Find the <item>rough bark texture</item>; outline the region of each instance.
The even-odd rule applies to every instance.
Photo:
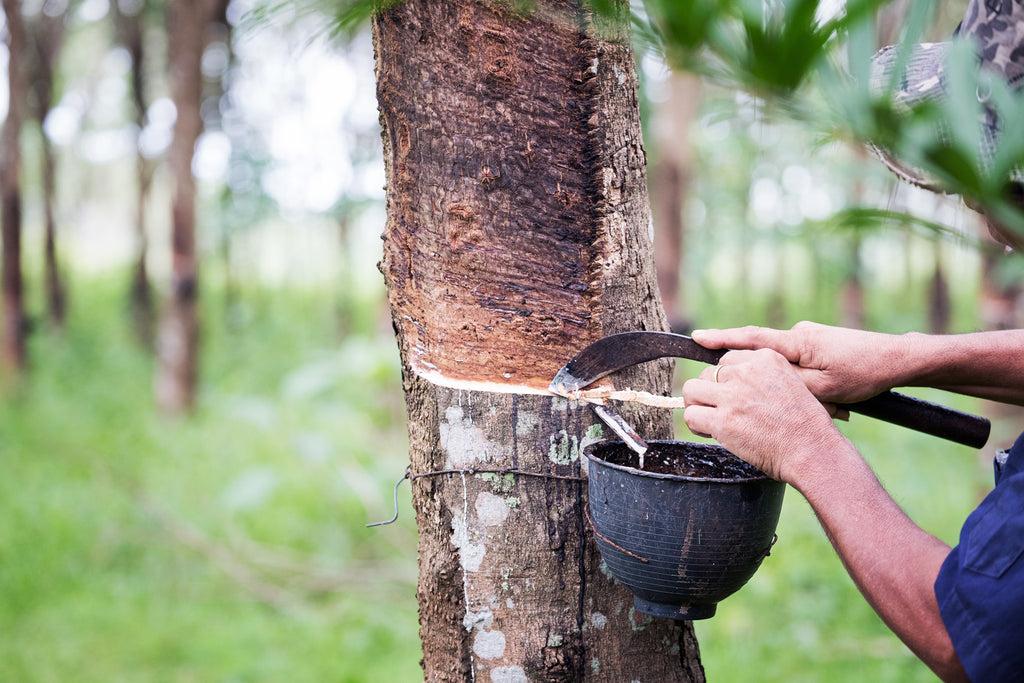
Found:
[[[633,609],[631,595],[605,574],[586,519],[582,449],[603,434],[589,408],[547,395],[549,379],[578,348],[606,334],[632,329],[665,329],[666,323],[656,289],[632,53],[620,34],[599,37],[591,19],[574,4],[541,2],[528,17],[496,3],[413,0],[378,15],[374,22],[379,99],[388,183],[388,220],[382,264],[403,362],[409,421],[414,504],[420,533],[419,603],[425,674],[430,681],[542,681],[703,680],[696,643],[690,625],[648,618]],[[659,363],[633,370],[616,383],[663,393],[669,387],[670,364]],[[669,437],[672,422],[666,412],[623,410],[644,436]]]
[[[25,363],[23,282],[22,278],[21,245],[22,201],[20,185],[21,167],[20,135],[25,115],[28,86],[25,70],[26,38],[20,3],[13,0],[3,0],[2,4],[6,19],[7,40],[9,51],[8,71],[9,99],[7,115],[2,128],[0,144],[0,219],[2,227],[2,273],[0,279],[3,301],[3,326],[0,344],[0,362],[5,372],[21,369]]]

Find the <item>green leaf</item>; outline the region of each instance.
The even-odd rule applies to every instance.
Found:
[[[957,242],[970,244],[978,248],[982,247],[981,242],[951,227],[904,212],[866,207],[851,207],[838,212],[821,223],[823,227],[838,231],[879,231],[883,229],[891,229],[912,230],[916,233],[945,238]]]

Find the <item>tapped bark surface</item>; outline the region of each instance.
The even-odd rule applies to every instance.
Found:
[[[379,104],[386,166],[388,216],[382,265],[401,355],[409,419],[411,474],[420,540],[419,606],[425,677],[431,681],[703,681],[696,641],[690,624],[652,619],[633,610],[632,596],[604,571],[586,516],[585,447],[605,435],[588,407],[552,396],[545,389],[556,371],[581,347],[604,335],[627,330],[667,328],[655,281],[634,66],[625,23],[594,19],[573,3],[539,2],[528,15],[499,3],[412,0],[376,15],[374,24]],[[670,386],[671,364],[653,363],[616,375],[616,385],[665,394]],[[646,438],[669,438],[672,418],[667,412],[629,406],[621,411]]]

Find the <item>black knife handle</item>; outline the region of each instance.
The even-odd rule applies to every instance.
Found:
[[[991,425],[988,419],[959,411],[948,407],[890,391],[866,400],[850,404],[838,404],[841,408],[897,425],[935,436],[974,448],[980,449],[985,445],[990,435]]]

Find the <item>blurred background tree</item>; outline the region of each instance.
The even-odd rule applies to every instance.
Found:
[[[362,524],[390,517],[392,488],[408,463],[399,366],[379,272],[383,177],[370,45],[364,22],[374,3],[237,1],[224,5],[221,27],[201,40],[201,129],[188,168],[195,181],[194,271],[174,271],[171,208],[177,181],[167,160],[182,105],[173,98],[166,3],[138,0],[4,2],[5,88],[0,89],[3,259],[3,367],[5,395],[0,406],[0,630],[0,678],[14,680],[416,680],[420,677],[415,590],[415,540],[407,489],[399,489],[399,522],[370,532]],[[1021,260],[1005,257],[984,237],[981,222],[956,196],[932,195],[896,182],[860,145],[865,139],[887,144],[1011,224],[1017,219],[1001,180],[1021,157],[1021,135],[1006,138],[997,165],[979,169],[969,141],[939,138],[935,121],[972,115],[933,107],[902,113],[866,91],[867,59],[882,42],[946,38],[966,3],[907,2],[904,19],[877,19],[880,3],[704,1],[666,2],[633,5],[652,195],[657,197],[654,234],[681,246],[662,266],[664,295],[681,327],[793,323],[804,317],[894,332],[930,328],[957,331],[1022,325]],[[849,582],[807,508],[794,497],[786,504],[777,548],[750,584],[697,629],[708,678],[723,680],[931,680],[930,675],[883,627]],[[858,420],[844,426],[912,516],[949,543],[989,480],[989,451],[980,454]],[[170,299],[193,275],[201,336],[191,417],[167,422],[154,411],[154,293]],[[996,418],[993,448],[1019,432],[1020,414],[982,402],[923,395]],[[996,88],[994,100],[1006,121],[1019,117],[1020,98]],[[686,79],[688,119],[676,104],[679,79]],[[974,98],[970,77],[955,83],[954,97]],[[47,76],[36,41],[45,40],[52,69]]]
[[[28,35],[31,45],[28,51],[29,66],[29,84],[28,101],[32,109],[33,118],[39,125],[42,168],[42,200],[44,219],[44,273],[48,320],[57,328],[63,327],[65,312],[65,294],[57,258],[55,202],[56,194],[56,162],[52,143],[42,130],[42,125],[52,109],[55,95],[59,94],[55,80],[57,63],[64,38],[66,8],[55,2],[46,2],[39,8],[39,12],[28,24]]]
[[[159,9],[155,2],[124,3],[116,2],[110,5],[114,26],[115,42],[125,49],[130,60],[129,84],[133,131],[135,135],[135,164],[136,168],[134,221],[136,246],[129,296],[131,317],[140,342],[149,347],[153,343],[155,319],[153,296],[147,260],[149,243],[146,210],[156,164],[143,152],[142,131],[146,128],[150,85],[147,70],[147,57],[152,58],[152,51],[146,46],[160,45],[159,39],[153,35],[161,26]]]
[[[29,86],[28,71],[28,41],[25,24],[21,15],[18,2],[4,2],[5,15],[12,17],[6,23],[6,40],[8,48],[8,106],[3,128],[3,148],[0,152],[0,217],[2,233],[2,271],[0,277],[3,300],[3,325],[0,359],[5,377],[18,370],[25,364],[24,331],[25,326],[21,258],[22,200],[21,193],[22,159],[20,139],[25,120]]]

